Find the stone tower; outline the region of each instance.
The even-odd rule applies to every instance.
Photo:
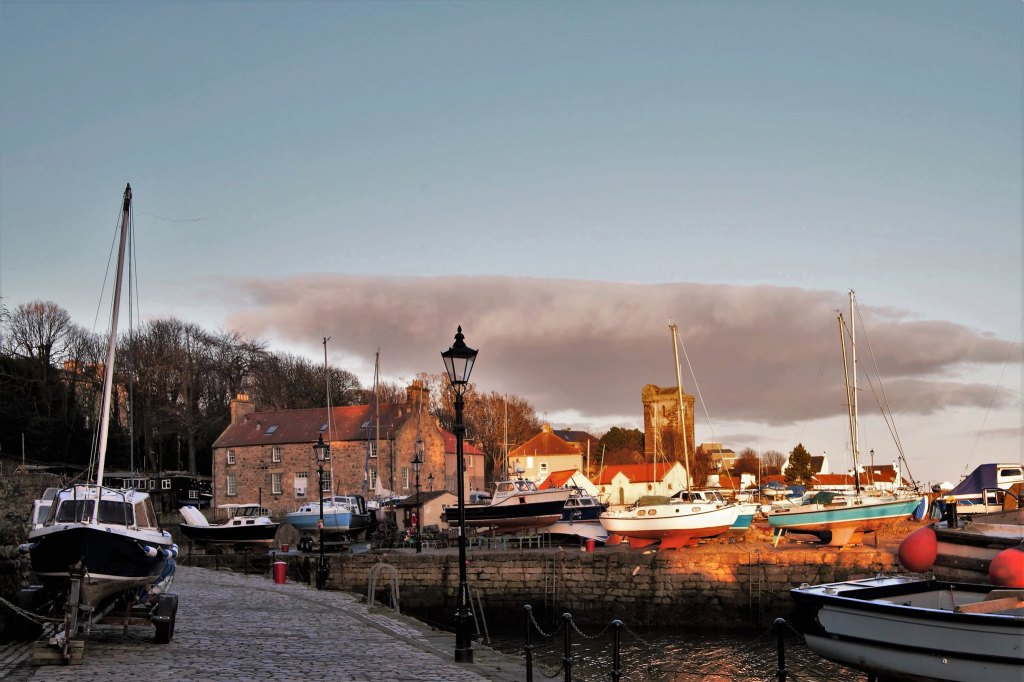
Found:
[[[693,466],[695,454],[694,429],[694,412],[695,400],[694,396],[683,393],[684,425],[680,428],[678,391],[676,387],[660,387],[649,383],[642,390],[644,418],[645,458],[652,457],[657,447],[658,460],[679,461],[685,464],[683,448],[684,441],[691,468]]]

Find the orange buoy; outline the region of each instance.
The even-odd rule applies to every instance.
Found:
[[[931,525],[919,529],[903,539],[898,548],[898,558],[901,564],[910,571],[919,572],[929,570],[935,563],[937,556],[937,537]]]
[[[990,563],[989,576],[991,583],[996,586],[1011,588],[1024,588],[1024,552],[1017,548],[1009,548],[1000,552]]]

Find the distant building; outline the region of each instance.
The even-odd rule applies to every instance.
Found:
[[[714,471],[732,471],[735,467],[737,457],[735,452],[731,449],[723,447],[723,444],[719,442],[702,443],[697,447],[698,452],[709,457]]]
[[[555,471],[577,470],[584,471],[591,449],[599,440],[584,431],[573,431],[566,429],[557,431],[553,430],[550,424],[544,423],[539,433],[509,452],[509,466],[513,475],[520,471],[523,478],[539,483]]]
[[[684,418],[681,426],[679,392],[677,387],[667,388],[649,384],[642,389],[642,398],[644,417],[644,439],[645,459],[652,461],[661,460],[684,462],[688,458],[692,463],[696,450],[694,438],[694,396],[683,393],[683,406]]]
[[[415,493],[412,463],[418,439],[422,441],[424,463],[420,472],[421,489],[456,489],[455,440],[428,412],[429,391],[418,381],[408,387],[406,403],[332,407],[329,416],[326,408],[258,411],[245,394],[231,401],[231,422],[213,445],[213,504],[256,502],[261,496],[264,507],[276,514],[283,514],[320,495],[317,487],[318,469],[312,447],[320,437],[331,446],[330,459],[324,466],[324,494],[365,494],[370,499]],[[467,492],[483,487],[484,454],[467,442],[464,447]]]
[[[686,471],[680,462],[671,463],[645,464],[612,465],[604,467],[593,481],[600,495],[614,505],[618,506],[631,504],[644,495],[662,495],[669,496],[686,488]]]

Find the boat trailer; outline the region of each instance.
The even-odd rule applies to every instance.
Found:
[[[126,635],[130,626],[151,625],[155,627],[154,643],[167,645],[173,637],[178,603],[178,595],[150,593],[139,599],[137,591],[124,592],[99,609],[81,603],[81,585],[86,576],[79,573],[72,575],[66,595],[57,595],[64,598],[62,612],[58,602],[39,585],[20,590],[17,594],[17,609],[22,617],[39,625],[32,636],[40,636],[46,623],[55,626],[52,633],[34,643],[33,662],[37,664],[63,663],[77,664],[82,662],[85,642],[95,625],[121,626]]]

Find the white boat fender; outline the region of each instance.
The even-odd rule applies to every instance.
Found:
[[[170,548],[162,550],[165,558],[173,559],[178,556],[178,544],[172,544]]]
[[[159,555],[161,550],[155,547],[150,546],[139,543],[139,547],[147,557],[153,558]]]
[[[17,550],[20,554],[28,554],[34,547],[36,543],[23,543],[18,545]]]

